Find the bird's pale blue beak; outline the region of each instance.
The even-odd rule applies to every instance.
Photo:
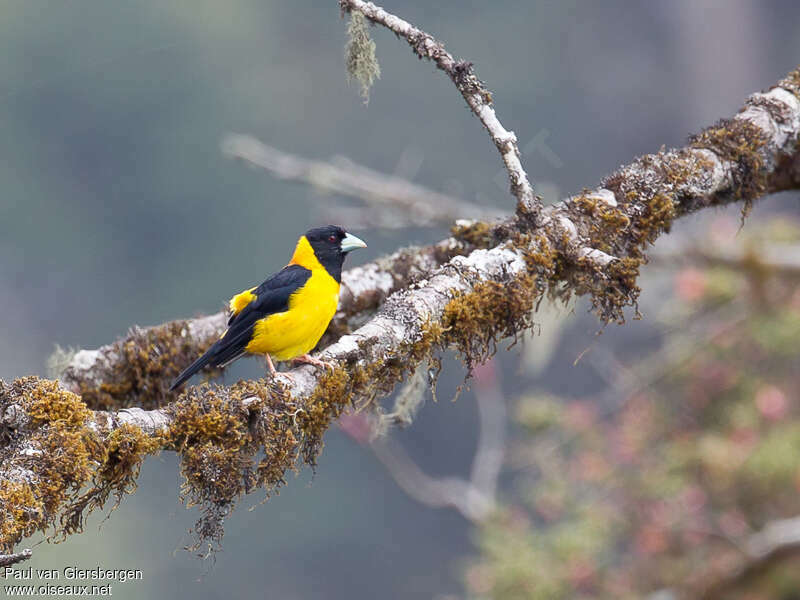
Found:
[[[341,242],[341,252],[346,253],[352,251],[359,248],[364,248],[368,246],[364,241],[357,237],[349,233],[348,232]]]

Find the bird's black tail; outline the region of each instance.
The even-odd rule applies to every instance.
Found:
[[[231,344],[224,336],[213,345],[200,357],[196,360],[179,375],[172,383],[170,387],[170,391],[174,391],[194,375],[206,366],[217,367],[223,367],[240,357],[244,352],[244,348],[238,343],[239,339],[233,339]]]
[[[196,373],[208,365],[214,360],[216,352],[215,346],[212,346],[209,350],[197,359],[188,367],[173,381],[170,387],[170,391],[174,391],[189,379]]]

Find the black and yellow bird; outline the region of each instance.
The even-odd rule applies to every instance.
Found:
[[[224,366],[246,354],[263,355],[272,376],[277,375],[271,358],[281,361],[294,360],[320,366],[327,366],[324,362],[308,355],[322,336],[337,310],[343,263],[347,252],[367,246],[362,240],[336,226],[325,226],[308,230],[299,240],[288,265],[270,277],[260,285],[237,294],[229,302],[230,315],[227,330],[209,349],[178,376],[172,384],[170,390],[175,390],[193,375],[205,367]]]

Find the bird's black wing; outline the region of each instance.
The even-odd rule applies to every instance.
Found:
[[[228,363],[242,355],[253,334],[255,322],[271,314],[288,310],[290,296],[307,282],[311,275],[310,269],[297,265],[289,265],[273,275],[252,291],[255,298],[240,311],[229,318],[227,331],[212,347],[180,374],[171,385],[170,390],[174,390],[205,366],[220,366]]]
[[[311,271],[299,265],[289,265],[271,276],[251,292],[256,297],[240,311],[231,315],[228,321],[229,328],[242,320],[246,320],[249,314],[254,312],[262,314],[259,318],[278,312],[282,312],[288,309],[288,304],[291,294],[304,285],[311,276]]]

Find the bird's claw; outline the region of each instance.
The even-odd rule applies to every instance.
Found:
[[[272,381],[277,383],[279,375],[285,377],[289,384],[294,384],[295,382],[294,376],[290,373],[286,372],[278,372],[275,368],[269,355],[265,353],[265,361],[268,373]]]
[[[286,385],[293,386],[296,382],[294,375],[288,372],[277,372],[273,373],[268,373],[268,380],[269,384],[274,385]]]
[[[335,369],[335,366],[332,362],[324,361],[306,354],[296,358],[294,360],[299,363],[304,364],[310,364],[317,367],[328,368],[332,373]]]

